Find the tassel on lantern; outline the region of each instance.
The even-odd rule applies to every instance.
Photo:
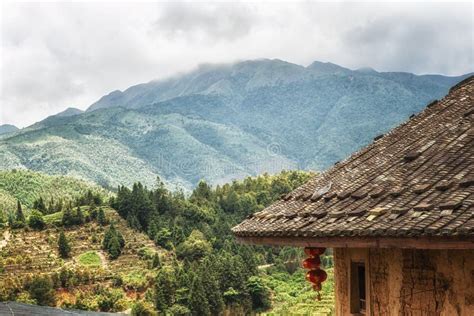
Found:
[[[320,302],[321,298],[320,292],[322,289],[322,282],[326,281],[327,277],[327,273],[320,268],[321,263],[320,256],[325,252],[326,248],[308,247],[304,249],[305,254],[310,257],[303,261],[303,268],[310,270],[306,274],[306,280],[313,284],[313,288],[317,293],[317,298]]]

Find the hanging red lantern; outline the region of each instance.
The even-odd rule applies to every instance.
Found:
[[[320,247],[308,247],[304,249],[305,254],[309,256],[309,258],[305,259],[302,264],[304,268],[310,270],[306,274],[306,279],[313,284],[312,287],[317,293],[317,299],[321,300],[320,292],[322,289],[322,282],[326,281],[327,278],[327,274],[324,270],[320,269],[321,262],[320,255],[324,254],[326,248]]]
[[[322,284],[320,283],[316,283],[312,285],[313,289],[313,290],[318,292],[322,290]]]
[[[318,269],[314,269],[316,270],[311,270],[306,273],[306,278],[309,282],[314,283],[321,283],[327,280],[327,274],[324,270]]]
[[[326,248],[318,247],[306,247],[304,250],[305,254],[311,257],[315,257],[321,255],[325,252]]]
[[[319,256],[315,256],[317,257],[308,258],[303,261],[303,268],[308,269],[315,269],[319,268],[321,263],[320,258]]]

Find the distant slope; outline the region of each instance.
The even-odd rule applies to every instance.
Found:
[[[13,125],[7,124],[2,124],[4,125],[0,125],[0,135],[5,134],[11,133],[15,132],[19,130],[19,128]]]
[[[450,87],[467,76],[452,77],[391,72],[383,73],[371,69],[351,70],[334,64],[317,62],[305,67],[278,60],[256,60],[227,65],[206,65],[193,72],[163,81],[155,81],[131,87],[123,92],[115,91],[101,98],[84,113],[72,116],[49,118],[0,141],[0,169],[26,168],[54,174],[65,174],[92,180],[106,187],[129,184],[139,179],[149,185],[153,185],[157,176],[162,177],[169,185],[190,188],[203,178],[213,183],[223,183],[233,179],[266,171],[276,172],[282,169],[299,168],[324,169],[368,143],[377,135],[385,132],[420,110],[431,101],[445,95]]]
[[[0,213],[12,210],[16,210],[16,204],[18,199],[24,207],[28,208],[32,207],[35,200],[41,197],[47,201],[52,197],[56,200],[61,199],[65,201],[72,201],[76,198],[84,194],[89,190],[95,193],[102,193],[105,197],[109,193],[101,188],[91,183],[64,176],[51,176],[27,170],[16,170],[12,171],[0,171]]]

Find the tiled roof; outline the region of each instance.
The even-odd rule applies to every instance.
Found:
[[[474,77],[470,77],[451,89],[449,94],[441,101],[432,102],[420,113],[382,137],[377,137],[374,142],[282,198],[264,210],[250,216],[232,230],[242,241],[249,237],[375,237],[381,238],[414,237],[458,237],[470,239],[474,238],[474,126]]]

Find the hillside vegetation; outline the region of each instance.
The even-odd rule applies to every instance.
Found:
[[[120,311],[131,307],[135,297],[142,295],[151,285],[150,281],[156,274],[156,270],[152,269],[151,259],[154,254],[164,254],[165,252],[156,247],[146,236],[130,229],[123,220],[111,209],[105,208],[105,212],[108,219],[122,233],[126,243],[119,258],[111,260],[101,244],[105,234],[111,224],[101,226],[95,221],[87,221],[83,224],[65,228],[60,226],[61,222],[47,221],[48,225],[45,230],[5,229],[0,231],[3,236],[3,241],[0,245],[0,300],[14,300],[43,305],[28,289],[28,284],[39,277],[44,276],[51,280],[55,293],[51,305],[75,308],[108,311]],[[58,250],[58,236],[63,229],[69,244],[70,250],[68,258],[62,258]],[[85,217],[89,216],[89,207],[83,207]],[[118,282],[122,285],[114,288],[110,285]],[[147,256],[142,255],[147,252]]]
[[[202,179],[214,185],[266,172],[274,173],[284,169],[305,169],[322,170],[343,158],[420,110],[434,98],[442,98],[451,86],[465,77],[419,76],[407,73],[386,73],[362,70],[352,70],[332,64],[316,62],[306,68],[279,60],[257,60],[228,65],[204,66],[193,72],[164,81],[155,81],[131,87],[123,92],[115,91],[103,97],[84,113],[74,112],[75,115],[55,115],[7,137],[0,139],[0,169],[26,168],[53,174],[63,174],[91,180],[105,187],[129,186],[138,181],[151,187],[159,175],[170,189],[176,186],[190,190]]]
[[[52,176],[37,172],[26,170],[9,170],[11,171],[0,170],[0,215],[17,210],[17,200],[27,209],[31,209],[36,201],[41,197],[47,205],[52,199],[57,202],[61,200],[64,205],[75,200],[90,191],[93,194],[99,194],[107,198],[109,193],[102,188],[89,182],[69,177],[59,176]]]
[[[130,188],[120,186],[116,195],[111,197],[106,205],[103,199],[88,193],[66,205],[58,212],[43,215],[37,208],[25,215],[19,207],[0,232],[0,300],[15,300],[30,303],[79,309],[104,311],[145,310],[151,315],[157,312],[169,315],[216,315],[225,312],[232,314],[247,314],[252,312],[279,313],[303,313],[315,309],[322,315],[331,315],[333,308],[332,278],[325,285],[322,302],[316,301],[314,293],[304,279],[304,273],[299,266],[303,256],[301,249],[238,245],[229,229],[248,215],[263,208],[309,179],[313,174],[294,171],[271,176],[267,174],[213,187],[201,181],[188,197],[179,191],[169,191],[160,180],[151,190],[137,182]],[[331,272],[332,256],[329,250],[323,258],[324,266]],[[282,284],[285,279],[293,281]]]

